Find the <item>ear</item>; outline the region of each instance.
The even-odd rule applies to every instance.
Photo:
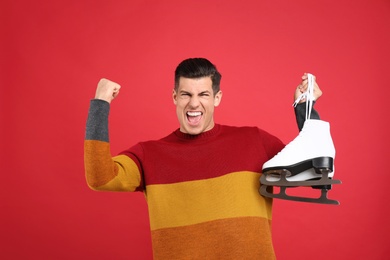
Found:
[[[216,93],[214,97],[214,105],[215,107],[219,106],[220,103],[222,98],[222,93],[223,95],[222,91],[220,91]]]
[[[173,91],[172,96],[174,105],[178,104],[177,103],[177,93],[174,88]]]

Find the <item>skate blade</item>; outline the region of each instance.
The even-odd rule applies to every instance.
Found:
[[[307,186],[313,187],[318,186],[328,186],[334,184],[339,184],[343,183],[339,180],[335,180],[328,177],[328,175],[330,171],[329,169],[318,169],[318,170],[321,174],[321,178],[317,180],[310,180],[294,181],[290,181],[287,179],[290,175],[291,176],[290,172],[286,170],[282,170],[280,174],[280,179],[277,181],[267,181],[266,177],[268,173],[263,173],[260,178],[260,183],[264,185],[273,186],[277,186],[281,187],[284,186],[288,187]]]
[[[273,193],[268,191],[268,187],[272,189],[272,186],[262,185],[261,186],[259,191],[261,195],[269,198],[273,198],[287,200],[300,202],[304,202],[321,204],[336,205],[340,205],[339,201],[330,199],[327,196],[328,190],[324,189],[321,190],[321,196],[318,198],[309,198],[305,197],[291,196],[286,194],[286,189],[289,188],[293,188],[291,187],[286,187],[284,186],[280,187],[280,192],[276,194]]]

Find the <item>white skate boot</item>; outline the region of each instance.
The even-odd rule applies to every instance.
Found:
[[[314,83],[313,77],[310,73],[308,76],[308,91],[302,95],[306,95],[306,120],[302,129],[298,136],[291,142],[280,152],[270,160],[263,165],[263,173],[260,179],[261,184],[260,192],[263,196],[297,201],[310,202],[325,204],[334,204],[339,205],[338,201],[327,199],[327,193],[332,184],[337,184],[342,183],[338,180],[333,180],[334,170],[335,148],[330,133],[330,127],[329,123],[321,120],[310,119],[310,115],[314,99],[313,97]],[[321,189],[321,198],[309,198],[290,196],[286,194],[287,187],[299,187],[297,186],[313,187],[311,188]],[[279,186],[281,191],[277,194],[272,193],[272,186]],[[301,96],[294,104],[298,103]]]

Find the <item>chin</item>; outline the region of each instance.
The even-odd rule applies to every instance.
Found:
[[[194,135],[198,135],[202,133],[204,131],[200,130],[191,130],[186,132],[188,133],[186,134]]]
[[[183,129],[185,133],[192,135],[197,135],[201,134],[204,130],[203,128],[199,126],[200,127],[187,127]]]

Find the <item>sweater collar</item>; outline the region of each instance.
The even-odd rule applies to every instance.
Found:
[[[222,127],[218,124],[215,124],[213,128],[211,130],[204,132],[201,133],[197,135],[193,135],[181,132],[180,129],[177,129],[174,133],[178,138],[188,140],[203,140],[210,137],[216,136],[219,132],[221,128]]]

